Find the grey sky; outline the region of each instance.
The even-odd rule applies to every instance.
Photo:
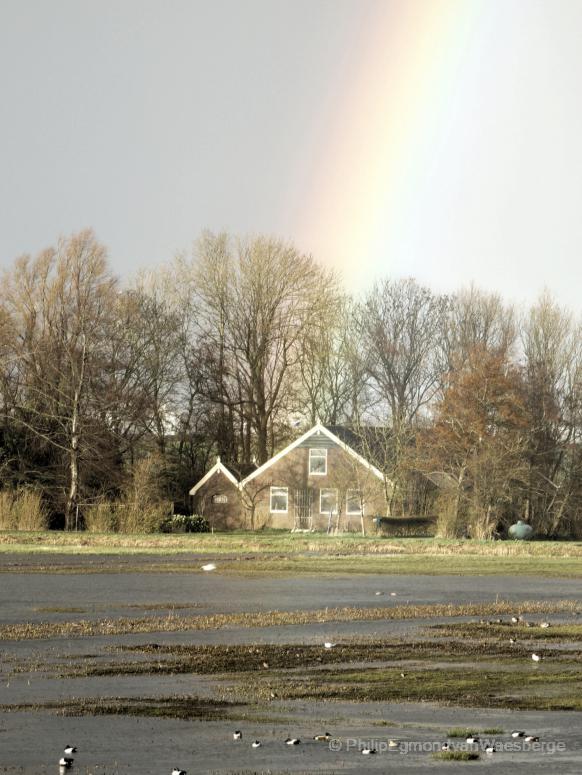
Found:
[[[360,287],[377,274],[412,275],[446,291],[470,282],[502,292],[507,298],[531,300],[546,284],[562,302],[580,312],[582,281],[582,166],[580,93],[582,85],[582,2],[563,0],[489,0],[452,0],[475,11],[460,43],[455,37],[454,70],[445,95],[447,108],[411,149],[427,161],[402,194],[410,200],[384,242],[376,240],[374,255],[356,255],[357,273],[334,253],[350,220],[339,216],[332,235],[319,227],[317,213],[326,190],[315,182],[334,161],[327,144],[351,118],[345,90],[365,53],[370,27],[388,8],[396,18],[402,5],[415,6],[419,14],[432,2],[356,0],[190,0],[100,0],[0,0],[0,78],[3,116],[0,126],[0,264],[7,267],[18,254],[38,251],[63,235],[90,225],[108,247],[113,265],[123,274],[167,261],[177,250],[187,248],[203,228],[241,233],[266,232],[290,239],[331,266],[341,266],[351,286]],[[360,122],[361,144],[366,144],[366,122]]]

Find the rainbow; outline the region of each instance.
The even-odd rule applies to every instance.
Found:
[[[462,78],[463,53],[470,44],[478,21],[486,9],[483,0],[397,0],[369,6],[355,50],[360,56],[357,62],[351,61],[347,78],[328,120],[325,142],[315,166],[297,232],[316,258],[337,269],[350,287],[360,289],[369,284],[370,278],[389,275],[394,252],[401,250],[410,226],[410,201],[421,192],[438,145],[438,135],[446,119],[457,81]]]

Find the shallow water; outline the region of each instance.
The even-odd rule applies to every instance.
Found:
[[[122,716],[63,717],[46,711],[0,713],[0,773],[59,773],[57,764],[65,742],[80,748],[71,773],[165,775],[176,765],[192,773],[232,773],[236,772],[351,773],[390,771],[410,773],[449,772],[462,765],[434,762],[427,747],[441,744],[450,726],[523,728],[538,734],[545,743],[564,743],[562,752],[507,751],[486,757],[471,767],[492,768],[501,775],[550,772],[571,775],[582,773],[582,713],[517,712],[436,707],[427,703],[406,704],[274,701],[264,706],[236,709],[233,720],[193,721]],[[63,621],[82,618],[137,617],[159,612],[129,607],[166,603],[197,605],[176,613],[187,615],[282,610],[301,610],[351,606],[368,607],[440,603],[493,602],[497,599],[528,600],[582,599],[582,580],[523,577],[369,576],[254,578],[224,575],[217,573],[127,573],[72,574],[0,573],[0,623]],[[12,705],[78,697],[165,697],[173,695],[214,696],[226,681],[217,677],[190,675],[111,676],[100,678],[50,678],[42,669],[82,658],[110,660],[108,647],[120,644],[184,644],[321,643],[325,640],[407,637],[424,629],[429,620],[352,622],[77,638],[0,642],[0,705]],[[368,742],[379,747],[394,737],[401,747],[369,758],[359,754],[358,745]],[[310,738],[326,730],[341,740],[336,751]],[[40,670],[14,675],[14,666],[33,659]],[[295,747],[284,746],[286,736],[299,736],[305,743]],[[83,608],[83,613],[49,612],[39,608]],[[231,741],[233,728],[243,729],[243,743]],[[263,747],[253,751],[248,743],[256,737],[263,741]],[[511,742],[507,734],[497,737],[499,743]],[[1,555],[0,564],[10,562],[10,555]],[[381,720],[393,722],[395,726],[378,725]],[[105,570],[109,559],[98,557]],[[566,616],[544,617],[556,622]]]

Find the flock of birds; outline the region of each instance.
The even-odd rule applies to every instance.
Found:
[[[64,754],[59,761],[61,773],[71,768],[74,762],[73,756],[77,751],[76,746],[66,745],[64,749]],[[522,738],[526,743],[539,742],[539,736],[528,734],[522,730],[514,730],[510,733],[512,738]],[[315,742],[328,742],[333,739],[329,731],[312,737]],[[466,739],[466,745],[479,745],[481,741],[477,735],[469,735]],[[283,743],[289,746],[296,746],[301,744],[301,739],[288,737]],[[362,755],[373,755],[378,752],[372,747],[365,746],[359,750]],[[242,730],[235,730],[232,735],[234,742],[240,742],[243,738]],[[172,775],[187,775],[187,771],[175,766],[172,771]],[[495,745],[489,745],[484,749],[486,754],[491,755],[497,751]],[[262,742],[256,738],[250,744],[253,749],[262,748]],[[454,749],[449,742],[445,742],[441,747],[443,753]],[[388,743],[388,748],[397,748],[400,744],[395,740],[390,739]]]
[[[70,768],[73,763],[73,759],[70,755],[76,752],[76,748],[72,746],[67,746],[59,763],[62,770]],[[511,734],[512,738],[523,738],[526,743],[539,742],[539,736],[528,734],[521,730],[513,730]],[[329,732],[314,736],[314,740],[320,742],[329,742],[332,738]],[[470,734],[466,739],[467,745],[476,745],[480,744],[480,737]],[[365,746],[360,749],[361,755],[373,755],[377,753],[375,748]],[[528,627],[534,626],[528,622],[523,622],[522,616],[511,616],[511,624],[523,623]],[[300,738],[288,738],[283,742],[290,746],[296,746],[301,744]],[[208,572],[216,570],[216,564],[208,563],[200,567],[203,571]],[[243,735],[242,731],[236,730],[233,734],[233,741],[242,741]],[[262,748],[262,742],[256,738],[250,744],[253,749]],[[172,771],[172,775],[188,775],[186,771],[176,767]],[[485,753],[491,755],[496,752],[495,745],[488,745],[485,749]],[[335,642],[327,641],[323,644],[325,649],[331,649],[337,646]],[[443,752],[452,750],[451,744],[446,742],[440,747]],[[500,619],[494,621],[487,621],[481,620],[480,624],[500,624],[504,621]],[[534,662],[542,661],[543,657],[533,652],[531,657]],[[388,744],[388,748],[395,748],[399,745],[397,741],[391,739]],[[551,627],[548,622],[543,622],[538,626],[545,628]],[[514,644],[518,641],[514,638],[510,638],[510,643]],[[390,596],[396,597],[396,593],[391,591]],[[385,593],[376,591],[377,596]]]
[[[522,730],[514,730],[510,733],[512,738],[522,738],[526,743],[539,742],[540,738],[536,735],[526,734],[526,732]],[[471,745],[479,745],[481,741],[479,737],[475,735],[469,735],[466,739],[466,744]],[[486,746],[484,750],[486,754],[491,755],[497,751],[495,744],[491,744]],[[441,746],[441,750],[444,752],[454,750],[450,743],[446,742]]]
[[[330,742],[333,738],[329,732],[327,732],[313,736],[313,740],[317,742]],[[288,737],[283,743],[290,746],[296,746],[301,744],[301,740],[298,738],[292,738]],[[241,730],[237,730],[233,732],[233,740],[237,742],[243,740],[243,734]],[[367,755],[376,754],[376,750],[369,747],[364,747],[360,750],[362,755]],[[175,767],[172,771],[172,775],[187,775],[187,771]],[[256,749],[262,747],[262,742],[256,739],[251,742],[251,748]],[[389,743],[389,747],[395,747],[399,744],[395,741],[391,740]]]
[[[510,733],[512,738],[521,738],[527,743],[539,742],[540,738],[536,735],[528,734],[522,730],[514,730]],[[313,736],[313,740],[317,742],[330,742],[333,738],[329,731],[325,733]],[[468,735],[465,742],[469,745],[480,745],[481,739],[475,735]],[[360,749],[360,753],[366,756],[371,755],[375,755],[377,752],[375,748],[365,746]],[[292,746],[300,745],[302,741],[298,738],[288,738],[283,742],[287,745]],[[495,744],[491,744],[486,746],[484,750],[486,754],[493,755],[497,750]],[[233,740],[238,742],[243,740],[243,734],[241,730],[237,730],[233,732]],[[450,742],[444,742],[441,747],[441,751],[445,752],[454,750]],[[255,738],[250,744],[253,749],[262,748],[262,742]],[[187,771],[178,768],[174,768],[171,775],[187,775]],[[394,749],[399,747],[399,742],[391,739],[388,743],[388,748]]]
[[[525,621],[521,615],[514,615],[509,619],[510,623],[515,625],[520,624],[528,628],[538,626],[543,629],[547,629],[551,626],[549,622],[544,621],[537,625],[531,622]],[[506,624],[503,619],[500,618],[495,620],[487,620],[481,619],[479,623],[483,625]],[[534,652],[531,654],[531,658],[535,663],[542,661],[544,657]],[[519,642],[513,636],[509,638],[509,644],[515,645]]]

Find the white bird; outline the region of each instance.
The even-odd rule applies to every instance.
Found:
[[[382,591],[376,591],[375,594],[376,596],[380,596],[384,594]]]
[[[391,592],[390,595],[391,596],[395,597],[396,595],[397,597],[397,593],[395,592]]]
[[[202,570],[207,572],[212,571],[214,571],[216,569],[216,565],[213,563],[209,563],[202,566]]]
[[[324,742],[331,740],[331,734],[327,732],[323,734],[317,735],[313,738],[315,741]]]
[[[285,744],[290,745],[297,745],[301,743],[300,739],[296,738],[288,738],[285,740]]]
[[[73,763],[74,759],[67,757],[62,757],[59,761],[59,766],[67,769],[71,767]]]
[[[66,745],[64,749],[64,753],[68,755],[72,754],[77,752],[77,748],[73,746],[69,745]]]
[[[175,767],[172,772],[172,775],[187,775],[187,772],[184,770]]]
[[[550,627],[550,623],[545,621],[540,624],[541,629],[542,628],[548,628]]]
[[[511,736],[514,738],[520,738],[525,736],[525,731],[515,730],[511,732]]]
[[[241,740],[242,738],[242,732],[238,730],[236,730],[233,734],[233,740]]]
[[[480,739],[476,736],[468,736],[466,739],[466,743],[469,744],[478,744]]]
[[[445,742],[441,747],[441,751],[449,751],[451,747],[449,743],[447,742]]]
[[[529,735],[528,734],[525,738],[525,742],[529,742],[527,743],[534,742],[539,742],[539,736]]]
[[[496,752],[496,750],[494,746],[489,746],[485,748],[485,752],[488,754],[492,754]]]
[[[395,740],[390,739],[388,745],[389,748],[393,748],[398,747],[398,742]]]
[[[516,624],[520,621],[520,617],[512,616],[511,619],[511,623]]]
[[[542,660],[542,657],[539,655],[535,653],[532,653],[531,657],[534,662],[538,662]]]
[[[256,740],[251,743],[251,747],[256,748],[261,747],[261,742],[257,740]]]
[[[325,641],[324,646],[326,649],[330,649],[336,647],[337,644],[335,643],[330,642],[326,642]]]
[[[515,644],[517,642],[516,639],[512,638],[509,639],[510,644]]]
[[[376,750],[372,748],[364,747],[361,751],[362,755],[369,755],[376,754]]]

